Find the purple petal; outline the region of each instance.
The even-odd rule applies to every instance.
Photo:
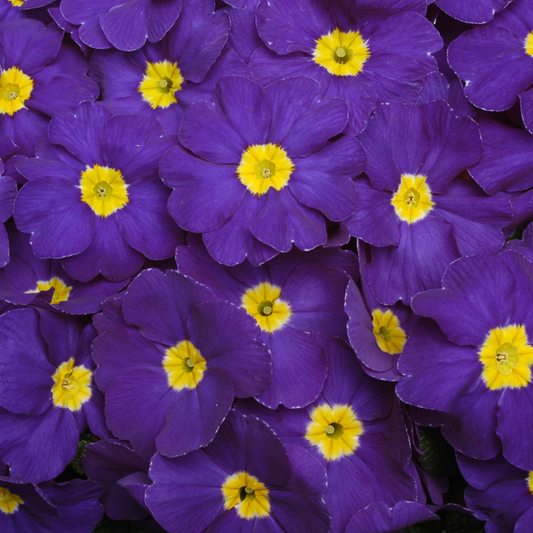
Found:
[[[234,392],[232,384],[226,373],[216,368],[211,369],[208,362],[208,368],[205,372],[201,381],[195,389],[178,391],[174,396],[172,404],[168,408],[168,413],[165,424],[156,439],[156,445],[158,452],[166,456],[173,457],[184,455],[201,447],[207,446],[213,439],[223,421],[231,408],[234,398]]]
[[[216,299],[210,290],[192,280],[188,279],[174,271],[168,271],[164,274],[156,269],[150,269],[142,272],[130,285],[123,302],[123,310],[126,321],[138,327],[141,334],[146,338],[168,346],[173,346],[187,337],[187,320],[194,304]]]
[[[159,371],[147,368],[139,368],[131,370],[116,377],[109,386],[106,393],[106,405],[105,410],[108,426],[115,436],[130,441],[136,453],[147,459],[155,453],[156,449],[155,441],[164,426],[167,413],[177,393],[169,387],[167,378],[163,369]]]
[[[126,244],[118,229],[115,215],[106,218],[95,216],[94,221],[94,237],[90,245],[81,253],[74,257],[68,257],[62,261],[62,265],[69,274],[76,279],[87,282],[92,280],[100,273],[108,280],[116,282],[122,281],[133,276],[141,267],[144,261],[144,257]]]
[[[319,345],[312,340],[310,335],[293,329],[288,326],[271,335],[269,344],[273,358],[273,373],[271,386],[256,399],[273,410],[281,404],[290,408],[302,407],[314,401],[322,389],[327,373],[327,363],[322,350]]]
[[[94,216],[89,207],[82,203],[79,189],[61,178],[45,180],[38,180],[27,183],[18,194],[15,206],[15,216],[17,227],[22,231],[33,234],[30,240],[34,252],[41,257],[50,257],[61,258],[77,254],[88,248],[94,236],[93,222]],[[61,202],[56,201],[61,197]]]

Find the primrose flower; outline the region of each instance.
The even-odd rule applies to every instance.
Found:
[[[457,460],[461,472],[469,484],[465,490],[465,499],[468,506],[478,519],[486,521],[485,528],[486,533],[525,533],[530,529],[533,516],[533,472],[517,468],[504,459],[501,455],[487,461],[479,461],[457,453]]]
[[[360,172],[364,163],[364,156],[358,142],[350,136],[328,141],[343,130],[349,115],[345,101],[337,98],[322,98],[323,91],[317,82],[308,78],[291,78],[272,83],[265,90],[249,79],[230,76],[219,81],[213,95],[214,102],[196,102],[186,110],[180,128],[180,141],[192,154],[178,146],[172,148],[161,160],[160,172],[165,184],[174,189],[169,201],[169,213],[183,229],[201,234],[210,254],[219,262],[229,265],[241,264],[247,256],[253,264],[261,264],[281,252],[288,252],[293,245],[302,250],[309,250],[327,242],[326,219],[339,222],[353,213],[358,202],[352,178]]]
[[[278,256],[258,268],[246,262],[236,267],[223,266],[212,259],[198,236],[188,235],[189,247],[177,247],[176,259],[180,272],[209,287],[217,296],[245,309],[261,329],[261,338],[271,351],[273,360],[273,374],[271,386],[256,398],[270,408],[276,408],[280,404],[290,408],[301,407],[315,400],[322,388],[328,370],[321,346],[316,341],[322,342],[329,337],[346,337],[346,317],[343,311],[344,292],[349,279],[344,270],[357,271],[356,257],[350,252],[320,250],[304,253],[297,250]]]
[[[87,63],[79,52],[62,45],[63,32],[53,24],[47,27],[40,21],[28,19],[19,19],[0,22],[0,46],[3,52],[0,58],[0,137],[9,136],[25,156],[33,157],[37,140],[46,133],[49,118],[62,111],[73,111],[83,101],[93,101],[98,94],[98,88],[95,82],[86,77]]]
[[[73,480],[66,483],[45,482],[35,485],[17,477],[0,476],[0,530],[4,532],[23,533],[29,532],[40,533],[91,533],[103,515],[103,509],[98,499],[102,492],[102,488],[98,483],[82,480]]]
[[[0,299],[19,305],[32,305],[76,315],[91,314],[99,310],[102,302],[105,298],[115,294],[126,285],[128,280],[117,283],[113,283],[99,277],[88,283],[82,283],[70,277],[62,267],[59,260],[38,258],[32,251],[29,241],[29,236],[18,231],[13,224],[8,224],[7,229],[11,246],[11,260],[7,267],[0,271]]]
[[[0,339],[0,421],[2,428],[0,435],[0,457],[10,468],[10,474],[37,483],[57,477],[75,456],[79,436],[88,426],[94,434],[104,437],[108,435],[103,416],[103,396],[93,385],[93,373],[95,366],[91,359],[89,346],[96,335],[92,326],[83,327],[75,318],[60,315],[46,311],[27,308],[11,310],[0,316],[0,326],[3,333]]]
[[[345,303],[345,311],[348,317],[347,329],[349,341],[366,373],[376,378],[391,381],[397,381],[402,377],[397,368],[397,362],[399,355],[402,351],[408,336],[417,318],[408,307],[399,302],[391,307],[382,306],[372,293],[366,279],[365,271],[370,255],[370,246],[358,240],[358,254],[361,271],[361,293],[353,281],[349,282],[346,292]]]
[[[321,394],[312,404],[298,410],[279,407],[275,410],[268,409],[250,400],[237,402],[236,410],[259,417],[274,430],[283,443],[288,443],[306,448],[325,465],[328,475],[328,489],[325,495],[325,500],[332,514],[332,533],[343,533],[352,516],[358,511],[377,501],[384,502],[391,507],[401,500],[414,500],[416,496],[415,481],[403,470],[410,458],[410,446],[400,407],[394,393],[394,384],[377,381],[365,374],[353,352],[342,340],[327,340],[325,347],[328,360],[328,376]]]
[[[250,76],[249,70],[232,49],[223,50],[229,34],[229,18],[223,10],[215,11],[214,1],[185,0],[179,20],[161,41],[154,44],[148,43],[141,49],[131,53],[126,53],[115,50],[93,51],[90,60],[90,74],[101,85],[104,106],[115,114],[140,114],[153,117],[161,123],[166,134],[177,135],[184,109],[196,101],[209,100],[217,80],[222,76],[235,75]],[[117,84],[117,72],[120,72],[121,81]]]
[[[114,116],[98,105],[82,104],[74,114],[60,113],[50,123],[49,138],[54,144],[42,139],[37,152],[38,158],[18,162],[18,170],[30,181],[23,186],[17,198],[14,215],[17,227],[23,232],[32,234],[30,242],[34,251],[39,257],[63,259],[62,265],[72,277],[81,281],[90,281],[100,273],[110,281],[122,281],[134,275],[142,266],[146,257],[158,261],[172,256],[176,246],[182,239],[182,233],[167,214],[166,207],[169,191],[160,180],[157,170],[161,156],[175,143],[172,137],[163,137],[160,125],[150,118],[133,116]]]
[[[122,303],[122,313],[129,327],[104,330],[93,343],[94,358],[98,365],[96,380],[106,396],[106,415],[108,426],[117,437],[130,441],[136,453],[148,459],[157,451],[167,456],[175,457],[207,445],[213,438],[232,405],[234,397],[246,397],[260,394],[269,386],[271,379],[271,359],[265,346],[257,339],[260,331],[254,320],[243,310],[227,302],[217,301],[209,289],[173,271],[161,272],[155,268],[143,271],[129,286]]]
[[[437,70],[436,60],[430,54],[442,48],[442,41],[436,29],[424,17],[427,7],[425,2],[417,0],[405,2],[327,2],[286,2],[282,0],[262,0],[256,9],[257,30],[266,47],[261,47],[253,54],[250,64],[255,80],[266,85],[277,79],[293,76],[308,76],[318,81],[325,90],[325,96],[345,97],[349,106],[350,116],[345,132],[352,135],[358,134],[364,127],[372,111],[382,102],[398,101],[415,104],[426,75]]]
[[[313,456],[298,446],[284,445],[269,427],[255,418],[231,411],[212,443],[202,450],[194,451],[183,457],[169,459],[157,454],[152,459],[149,475],[154,482],[146,491],[146,503],[158,522],[171,533],[200,533],[204,531],[220,532],[233,531],[265,533],[276,531],[305,531],[311,533],[325,533],[330,531],[330,517],[322,498],[326,488],[325,470]]]
[[[521,98],[524,123],[529,130],[533,132],[533,105],[531,101],[533,93],[530,89],[533,84],[533,17],[530,0],[514,0],[502,11],[495,15],[493,20],[484,25],[465,32],[450,44],[448,51],[449,64],[461,80],[465,81],[465,94],[474,105],[482,109],[492,111],[502,111],[511,108]]]
[[[444,275],[441,289],[433,289],[415,296],[411,305],[415,313],[431,318],[436,322],[421,320],[415,326],[400,356],[399,369],[404,376],[397,386],[398,396],[407,403],[443,413],[434,413],[433,422],[443,426],[442,433],[458,451],[475,459],[492,459],[501,451],[504,457],[516,466],[528,470],[533,470],[533,450],[524,442],[533,442],[533,428],[530,422],[533,416],[533,389],[531,370],[533,363],[533,347],[530,340],[533,328],[530,300],[533,295],[533,266],[522,254],[509,250],[494,257],[480,254],[462,258],[452,263]]]
[[[510,201],[504,197],[488,197],[470,180],[456,177],[466,168],[479,160],[482,150],[478,126],[468,117],[457,117],[444,101],[432,101],[417,107],[394,103],[383,105],[376,111],[367,128],[359,137],[369,159],[365,171],[367,176],[356,179],[360,200],[358,208],[345,222],[353,235],[372,245],[370,262],[365,269],[365,277],[374,295],[381,304],[392,305],[400,299],[406,306],[418,292],[438,286],[446,267],[454,260],[464,255],[482,252],[497,253],[505,241],[501,228],[510,224],[513,216]]]

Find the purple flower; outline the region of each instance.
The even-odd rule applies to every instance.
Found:
[[[176,246],[182,239],[182,233],[165,211],[169,192],[157,175],[157,168],[162,155],[174,142],[173,137],[163,137],[160,125],[155,121],[146,117],[124,116],[113,117],[106,109],[92,104],[82,104],[74,115],[62,112],[50,122],[49,137],[55,145],[42,138],[35,158],[20,162],[18,169],[30,181],[20,190],[15,206],[15,222],[21,231],[32,234],[30,242],[35,253],[40,257],[63,258],[62,265],[71,276],[82,281],[90,281],[100,273],[111,281],[122,281],[134,275],[141,267],[146,257],[158,261],[172,256]]]
[[[258,32],[268,49],[263,47],[255,52],[250,63],[254,78],[264,85],[278,79],[293,76],[306,76],[316,79],[323,86],[326,96],[344,97],[348,102],[351,116],[345,132],[353,135],[359,133],[364,127],[371,112],[379,103],[393,101],[415,103],[427,73],[437,71],[437,65],[431,54],[442,47],[442,40],[432,24],[424,18],[426,2],[418,0],[404,0],[397,2],[335,2],[331,5],[325,2],[286,2],[282,0],[264,0],[259,3],[256,14]]]
[[[94,329],[90,325],[84,328],[76,319],[41,310],[27,308],[9,311],[0,317],[0,326],[3,333],[0,339],[0,421],[2,428],[0,435],[0,454],[2,461],[9,465],[11,474],[36,483],[56,477],[75,456],[79,436],[88,426],[94,434],[104,437],[108,435],[103,416],[103,396],[93,385],[92,375],[95,366],[91,359],[89,347],[95,335]]]
[[[156,519],[171,533],[200,533],[207,530],[214,533],[233,531],[245,533],[267,533],[275,531],[305,531],[311,533],[328,533],[331,524],[328,512],[322,498],[326,488],[325,470],[313,456],[298,446],[283,445],[272,430],[254,417],[247,416],[231,411],[214,440],[207,448],[189,453],[184,457],[169,459],[157,454],[153,457],[149,474],[154,482],[146,491],[146,502]]]
[[[3,51],[0,61],[0,137],[9,136],[25,155],[33,157],[35,143],[46,131],[50,117],[61,111],[73,111],[82,101],[93,101],[98,94],[97,84],[85,76],[87,65],[85,61],[76,50],[60,45],[64,34],[54,24],[47,27],[41,22],[29,19],[19,19],[0,23],[0,45]]]
[[[322,389],[327,372],[327,365],[320,345],[329,337],[337,336],[346,338],[346,318],[343,311],[344,292],[349,279],[345,271],[357,273],[356,257],[350,252],[341,252],[337,250],[320,250],[304,253],[297,250],[278,256],[260,267],[255,267],[247,262],[235,267],[227,267],[215,262],[209,255],[198,236],[189,235],[189,247],[177,247],[176,258],[179,271],[209,287],[217,296],[245,309],[255,320],[261,329],[261,338],[271,351],[273,360],[273,373],[271,386],[256,398],[272,409],[281,404],[290,408],[301,407],[315,400]]]
[[[132,51],[141,48],[147,40],[151,42],[159,42],[174,24],[179,16],[182,5],[182,0],[132,0],[125,2],[121,0],[94,0],[89,4],[83,0],[63,0],[60,6],[61,15],[70,23],[79,26],[79,37],[81,41],[92,48],[103,49],[114,47],[124,51]]]
[[[11,261],[4,269],[0,270],[0,298],[17,305],[34,305],[45,309],[62,311],[68,314],[91,314],[100,310],[101,302],[107,297],[115,294],[126,285],[128,280],[117,283],[113,283],[99,277],[89,283],[82,283],[70,277],[62,267],[59,260],[40,259],[33,252],[29,243],[29,236],[18,231],[13,224],[9,224],[7,228],[11,247]]]
[[[354,212],[358,200],[351,178],[361,171],[364,159],[360,145],[354,138],[344,137],[333,142],[327,140],[343,131],[347,118],[347,107],[345,101],[335,98],[322,99],[322,90],[317,82],[307,78],[294,78],[273,83],[265,89],[250,80],[240,77],[228,77],[219,81],[213,95],[214,103],[198,102],[186,109],[180,128],[180,141],[192,154],[177,145],[163,157],[160,170],[164,182],[175,190],[169,200],[169,212],[181,227],[190,231],[204,234],[203,239],[211,255],[219,262],[230,265],[241,263],[247,256],[253,264],[261,264],[281,252],[288,252],[293,245],[302,250],[308,250],[327,242],[325,217],[334,221],[342,221]]]
[[[500,455],[493,459],[486,461],[478,461],[457,453],[458,464],[463,475],[470,486],[465,489],[465,499],[468,506],[479,520],[486,520],[485,529],[487,533],[526,533],[530,530],[533,517],[533,473],[516,467],[509,463]]]
[[[497,253],[505,243],[501,228],[508,225],[512,219],[511,205],[506,197],[488,197],[470,180],[455,178],[464,169],[478,160],[482,149],[478,126],[468,117],[456,117],[445,102],[435,101],[416,107],[393,103],[379,107],[367,128],[359,137],[367,154],[368,160],[365,172],[369,176],[356,179],[360,200],[357,211],[345,222],[353,235],[372,245],[371,253],[372,261],[366,266],[365,277],[377,300],[385,305],[391,305],[400,299],[407,305],[417,292],[438,286],[445,269],[454,260],[463,255],[483,252]]]
[[[106,395],[106,416],[109,428],[118,437],[130,441],[136,453],[148,459],[157,450],[167,456],[177,456],[206,445],[212,440],[236,397],[254,396],[264,391],[271,382],[271,361],[267,348],[257,339],[260,330],[244,310],[226,302],[218,302],[207,288],[173,271],[161,272],[155,268],[142,272],[130,285],[124,297],[122,309],[128,328],[105,330],[93,343],[94,358],[98,365],[96,381]]]
[[[381,501],[391,506],[402,500],[412,500],[416,498],[415,481],[403,470],[410,459],[410,446],[400,407],[394,392],[393,384],[376,381],[364,373],[351,349],[342,340],[327,340],[328,375],[323,389],[317,400],[303,409],[294,410],[281,407],[273,411],[251,401],[238,401],[236,408],[242,412],[256,416],[268,424],[284,442],[304,447],[313,453],[326,467],[328,474],[328,489],[324,499],[332,513],[333,526],[332,533],[343,533],[352,516],[372,502]]]
[[[60,533],[91,533],[103,514],[103,510],[98,500],[102,490],[100,484],[89,481],[75,480],[65,483],[44,482],[37,486],[19,478],[0,476],[0,529],[5,532]]]
[[[515,0],[507,8],[496,15],[493,20],[484,25],[465,32],[450,44],[448,51],[449,64],[458,76],[466,83],[465,92],[470,101],[479,108],[492,111],[501,111],[511,108],[518,100],[518,96],[528,90],[533,83],[533,15],[529,0]],[[531,130],[533,125],[528,119],[526,126]]]
[[[209,100],[216,82],[220,77],[230,75],[250,76],[249,70],[232,49],[223,50],[229,33],[229,17],[222,11],[214,11],[214,1],[187,0],[178,21],[169,32],[158,44],[147,44],[140,50],[127,54],[116,50],[96,51],[90,57],[90,74],[101,84],[105,107],[115,114],[140,114],[154,117],[161,123],[166,134],[178,134],[178,128],[185,108],[195,101]],[[116,73],[120,72],[121,82],[117,84]]]
[[[530,302],[533,295],[533,266],[524,256],[513,251],[504,251],[497,258],[481,254],[459,259],[449,266],[442,281],[443,288],[427,291],[416,296],[411,304],[416,314],[432,318],[435,322],[422,320],[416,324],[400,356],[399,369],[405,376],[398,384],[397,391],[401,399],[413,405],[442,412],[431,413],[432,424],[443,425],[442,433],[458,451],[477,459],[492,459],[502,450],[504,457],[516,466],[529,470],[533,470],[533,450],[523,442],[532,442],[533,392],[531,369],[533,362],[533,349],[527,336],[533,333],[533,316]]]

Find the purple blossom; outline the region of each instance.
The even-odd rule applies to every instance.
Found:
[[[433,26],[423,17],[427,7],[423,0],[403,0],[399,2],[336,2],[332,4],[324,2],[285,2],[281,0],[264,0],[259,3],[256,14],[258,32],[266,46],[258,49],[252,57],[250,64],[255,79],[265,86],[277,79],[293,76],[307,76],[317,80],[322,85],[326,96],[346,98],[350,109],[350,118],[345,131],[350,134],[358,134],[364,127],[372,111],[382,102],[397,101],[415,103],[426,75],[437,70],[437,64],[431,54],[442,47],[442,40]]]
[[[98,88],[95,82],[86,77],[87,64],[76,50],[62,45],[63,32],[54,25],[46,26],[41,22],[29,18],[0,22],[0,45],[3,51],[0,61],[2,76],[0,83],[0,137],[9,136],[25,156],[33,156],[36,141],[45,133],[50,118],[61,111],[73,111],[81,102],[94,100],[98,93]]]
[[[103,396],[93,385],[92,374],[95,367],[91,359],[89,347],[96,333],[90,325],[84,328],[76,319],[41,310],[27,308],[9,311],[0,317],[0,326],[3,332],[0,342],[0,419],[3,430],[0,434],[0,455],[5,463],[9,465],[11,474],[36,483],[56,477],[75,456],[79,436],[88,426],[93,433],[102,437],[108,436],[103,415]]]
[[[471,181],[456,177],[462,170],[478,161],[482,150],[478,127],[469,117],[456,117],[446,102],[436,101],[416,107],[393,103],[381,106],[376,112],[367,128],[359,137],[367,154],[368,160],[365,170],[367,176],[356,179],[360,200],[357,211],[345,222],[353,235],[372,245],[370,262],[365,269],[366,279],[378,302],[390,306],[400,299],[407,306],[414,295],[423,290],[437,287],[446,268],[452,261],[463,255],[483,252],[497,253],[505,242],[501,229],[512,221],[511,203],[504,197],[488,197]]]
[[[205,287],[173,271],[162,272],[156,269],[150,269],[142,272],[130,285],[124,297],[122,312],[129,327],[118,329],[107,329],[93,343],[94,358],[98,365],[96,380],[106,396],[106,416],[108,425],[115,436],[130,441],[135,452],[147,459],[157,451],[171,457],[182,455],[206,445],[212,440],[236,397],[256,396],[267,388],[271,380],[271,359],[263,343],[258,340],[259,328],[244,310],[226,302],[221,302]]]
[[[235,267],[227,267],[215,262],[209,255],[198,236],[189,236],[189,247],[177,247],[176,257],[178,268],[182,273],[209,287],[217,296],[245,309],[256,320],[262,331],[261,338],[271,351],[273,360],[273,373],[271,386],[256,398],[272,409],[281,404],[290,408],[301,407],[315,400],[323,386],[327,371],[327,365],[320,345],[329,337],[346,337],[346,318],[343,311],[343,300],[348,278],[346,271],[357,277],[357,259],[351,252],[341,252],[337,250],[320,250],[304,253],[297,250],[276,257],[260,267],[256,267],[247,262]]]
[[[442,433],[458,451],[476,459],[492,459],[501,451],[504,457],[516,466],[529,470],[533,469],[533,455],[530,447],[522,445],[533,438],[530,421],[533,390],[530,367],[533,363],[533,349],[528,338],[533,328],[530,300],[533,293],[533,266],[525,257],[515,251],[504,251],[497,258],[481,254],[459,259],[449,266],[442,281],[443,288],[424,292],[413,298],[412,307],[417,314],[431,318],[436,322],[421,320],[416,324],[400,357],[399,370],[405,377],[398,383],[397,392],[401,399],[413,405],[442,412],[431,413],[432,424],[443,425]]]
[[[147,490],[146,503],[156,518],[170,533],[199,533],[208,529],[214,533],[230,531],[265,533],[275,531],[305,531],[311,533],[327,533],[330,529],[330,517],[322,498],[326,489],[326,477],[324,469],[313,456],[298,446],[283,445],[272,430],[254,417],[241,415],[232,410],[212,443],[204,449],[192,452],[184,457],[169,459],[157,454],[153,458],[149,474],[154,482]]]
[[[17,477],[0,476],[0,529],[5,532],[66,533],[91,533],[103,514],[103,509],[98,500],[102,490],[100,484],[89,481],[75,480],[65,483],[44,482],[37,485],[32,484]]]
[[[217,261],[229,265],[241,263],[247,257],[254,264],[259,265],[281,252],[288,252],[293,245],[302,250],[308,250],[327,242],[325,217],[334,221],[344,220],[356,209],[357,198],[352,178],[361,171],[364,159],[360,145],[354,138],[345,137],[333,142],[327,141],[343,130],[348,116],[346,102],[337,98],[323,98],[319,83],[307,78],[294,78],[273,83],[265,89],[250,80],[240,77],[227,77],[219,81],[213,95],[214,103],[200,102],[191,105],[186,111],[180,127],[180,141],[192,154],[177,145],[163,157],[160,170],[164,182],[174,189],[169,201],[169,212],[181,227],[189,231],[203,233],[203,239],[210,253]]]
[[[74,114],[60,113],[51,122],[49,132],[50,142],[42,138],[37,151],[38,158],[19,162],[18,169],[29,181],[20,191],[15,206],[15,222],[21,231],[32,234],[30,242],[35,253],[40,257],[63,259],[62,265],[72,277],[81,281],[90,281],[100,273],[110,281],[122,281],[134,275],[142,266],[146,257],[158,261],[172,256],[176,246],[182,240],[182,234],[165,211],[169,192],[157,175],[157,167],[162,156],[175,141],[172,137],[163,137],[160,124],[146,117],[126,116],[113,117],[106,109],[92,104],[82,104]],[[100,131],[106,131],[106,135],[101,137]]]
[[[326,343],[329,372],[322,392],[314,402],[303,409],[288,409],[281,407],[275,410],[270,410],[250,400],[238,402],[236,407],[239,411],[256,416],[265,422],[273,429],[283,442],[305,447],[325,465],[328,475],[328,489],[324,499],[332,513],[332,533],[343,533],[352,516],[358,511],[375,501],[386,502],[390,507],[401,500],[414,500],[416,496],[415,481],[405,471],[410,459],[410,447],[400,408],[394,393],[394,386],[389,383],[375,381],[364,373],[353,353],[343,341],[331,340]]]

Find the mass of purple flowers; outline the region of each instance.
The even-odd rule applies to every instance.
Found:
[[[533,71],[533,0],[4,0],[0,0],[0,533],[432,533],[531,533],[533,529],[533,228]]]

